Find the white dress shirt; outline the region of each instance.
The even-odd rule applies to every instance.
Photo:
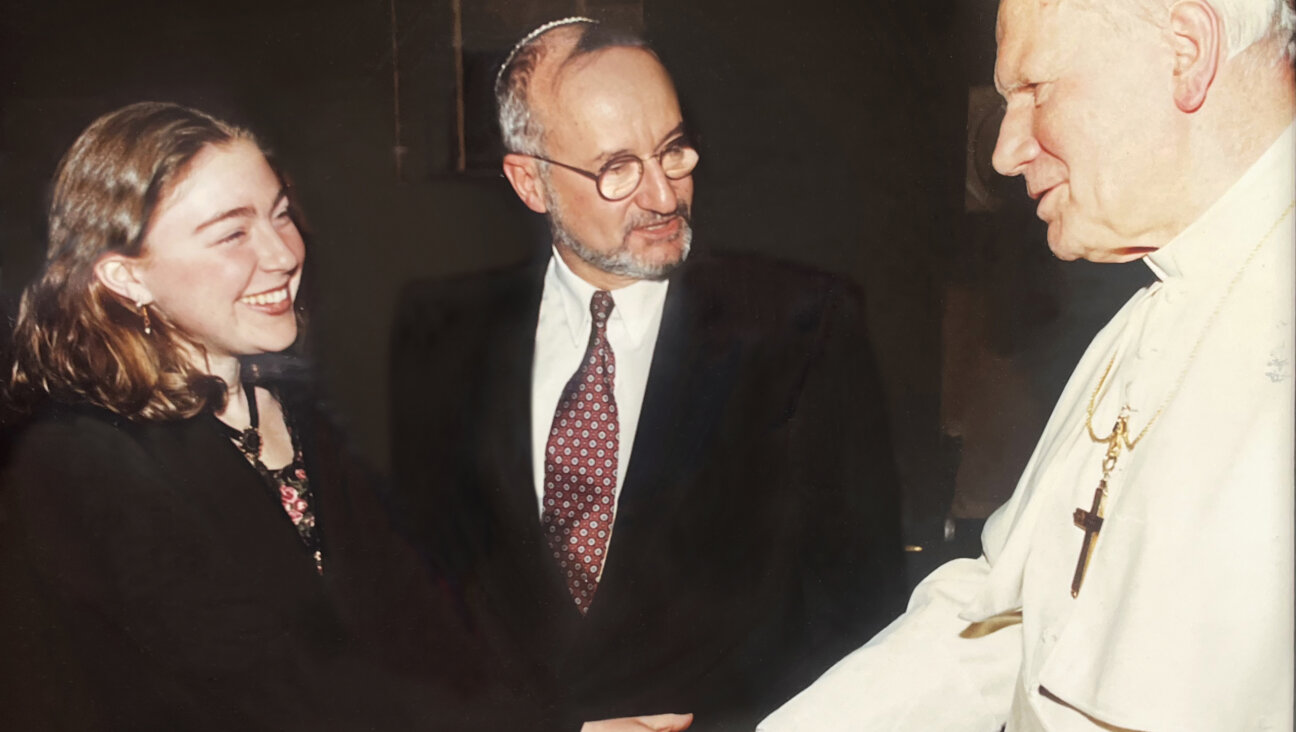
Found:
[[[982,558],[957,560],[938,569],[916,588],[906,613],[761,724],[762,732],[996,731],[1006,722],[1008,732],[1291,730],[1293,722],[1293,444],[1294,400],[1293,265],[1296,127],[1292,127],[1196,222],[1145,260],[1159,280],[1136,294],[1095,338],[1071,377],[1012,496],[985,524]],[[1075,508],[1090,509],[1105,447],[1089,438],[1084,424],[1093,397],[1093,431],[1106,436],[1124,405],[1131,406],[1130,433],[1144,439],[1120,456],[1111,478],[1108,503],[1080,594],[1072,599],[1070,586],[1084,533],[1071,522]],[[979,637],[961,636],[970,623],[1005,619],[1004,628]]]
[[[564,388],[579,366],[589,341],[591,327],[590,302],[597,289],[571,271],[555,250],[547,266],[537,324],[532,377],[532,426],[533,483],[537,497],[537,517],[543,514],[545,449],[556,409]],[[668,287],[668,281],[641,280],[611,292],[614,307],[608,321],[607,337],[617,365],[613,389],[619,417],[619,446],[614,501],[615,509],[629,464]]]

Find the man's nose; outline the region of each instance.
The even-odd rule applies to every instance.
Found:
[[[667,177],[659,162],[653,158],[644,163],[643,177],[635,196],[635,202],[642,209],[661,214],[672,214],[678,209],[678,197],[673,185],[674,181]]]
[[[1029,102],[1008,104],[1004,117],[1001,123],[996,145],[992,157],[992,164],[996,171],[1005,176],[1013,176],[1020,175],[1024,169],[1041,152],[1033,131],[1033,109]]]

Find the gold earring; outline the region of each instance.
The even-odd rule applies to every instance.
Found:
[[[141,317],[143,321],[143,331],[145,335],[151,335],[151,323],[146,304],[139,302],[137,305]]]

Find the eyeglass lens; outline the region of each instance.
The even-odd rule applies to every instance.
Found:
[[[643,175],[643,161],[635,156],[612,162],[603,169],[598,179],[598,185],[601,195],[610,200],[619,200],[631,194],[637,187]],[[666,177],[673,180],[681,178],[691,173],[696,166],[699,158],[697,151],[692,146],[678,145],[666,149],[657,156]]]

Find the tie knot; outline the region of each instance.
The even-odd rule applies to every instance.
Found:
[[[609,316],[613,309],[615,304],[610,292],[603,290],[599,290],[594,293],[590,303],[590,311],[595,325],[600,328],[604,327]]]

